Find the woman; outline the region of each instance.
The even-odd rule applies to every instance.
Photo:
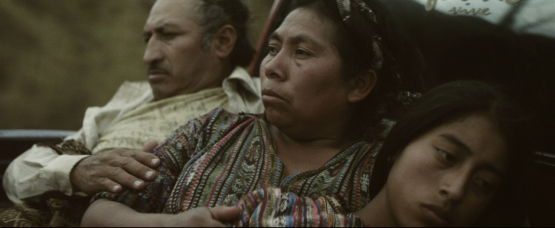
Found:
[[[524,224],[528,194],[532,148],[529,126],[530,117],[508,97],[497,89],[482,82],[460,81],[446,84],[433,89],[415,103],[393,128],[384,143],[376,162],[370,187],[372,201],[361,210],[351,214],[342,209],[340,200],[330,196],[320,197],[315,200],[272,188],[260,189],[247,195],[237,203],[243,209],[241,219],[234,223],[238,226],[360,226],[366,224],[372,226],[520,226]]]
[[[176,225],[201,225],[191,222],[202,222],[211,225],[221,225],[222,221],[238,215],[238,210],[231,208],[210,209],[206,208],[222,205],[233,205],[246,194],[258,188],[269,186],[280,187],[296,194],[316,197],[328,194],[340,194],[347,208],[352,211],[360,210],[369,200],[368,184],[375,153],[381,144],[378,134],[382,131],[379,123],[396,100],[399,81],[392,50],[394,40],[382,35],[389,19],[384,8],[376,2],[352,1],[352,13],[346,12],[343,5],[338,6],[336,1],[321,1],[311,0],[297,2],[282,24],[272,35],[269,43],[270,51],[261,64],[262,98],[266,111],[264,115],[232,114],[220,109],[192,121],[175,131],[167,140],[152,151],[161,159],[158,176],[141,191],[127,191],[117,194],[106,192],[98,194],[83,218],[83,225]]]

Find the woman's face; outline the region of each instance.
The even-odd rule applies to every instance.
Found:
[[[341,60],[335,48],[332,44],[332,35],[335,29],[331,21],[317,15],[309,9],[301,7],[291,12],[277,30],[270,36],[269,43],[270,52],[261,63],[260,74],[262,82],[262,99],[266,112],[266,117],[270,123],[280,128],[291,127],[298,129],[323,126],[331,122],[346,119],[349,102],[347,97],[350,90],[341,74]]]
[[[386,193],[387,206],[394,221],[401,226],[465,226],[474,224],[494,197],[503,179],[509,168],[509,158],[505,141],[500,135],[497,129],[487,117],[480,115],[472,115],[461,120],[439,126],[411,142],[395,160],[386,184],[383,189]]]

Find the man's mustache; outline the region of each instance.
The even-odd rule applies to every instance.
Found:
[[[169,70],[165,69],[164,67],[158,66],[150,66],[147,71],[147,72],[149,75],[154,74],[169,74]]]

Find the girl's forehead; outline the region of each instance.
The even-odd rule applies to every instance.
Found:
[[[430,140],[436,140],[450,145],[454,148],[468,154],[468,156],[484,163],[490,164],[502,172],[508,171],[509,149],[506,141],[493,121],[485,115],[471,115],[455,121],[443,124],[431,130],[422,136]]]

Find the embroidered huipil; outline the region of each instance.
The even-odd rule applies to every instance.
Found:
[[[237,227],[364,227],[365,225],[361,218],[353,214],[345,212],[339,202],[332,196],[322,196],[314,199],[306,197],[302,197],[290,192],[284,192],[277,188],[270,187],[262,189],[258,189],[246,195],[240,199],[237,205],[241,210],[241,214],[239,218],[230,225]]]
[[[264,115],[240,114],[232,114],[220,108],[204,116],[195,119],[174,131],[165,141],[152,151],[162,160],[157,170],[159,174],[154,181],[147,183],[142,191],[127,190],[117,194],[106,192],[99,193],[92,199],[105,198],[123,203],[140,212],[163,213],[177,213],[199,207],[212,207],[222,205],[234,205],[242,197],[256,189],[268,187],[279,187],[285,191],[312,198],[327,195],[336,195],[347,211],[357,211],[369,202],[368,187],[375,155],[381,145],[381,141],[364,139],[359,140],[342,150],[321,168],[288,176],[283,176],[283,166],[276,154]]]

